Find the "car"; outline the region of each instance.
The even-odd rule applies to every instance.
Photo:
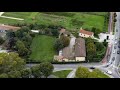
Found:
[[[115,59],[115,57],[113,57],[112,60],[113,62]]]
[[[113,73],[109,70],[107,70],[106,73],[110,75]]]
[[[115,50],[114,49],[113,54],[115,54]]]
[[[90,69],[95,69],[95,67],[90,67]]]
[[[115,41],[115,44],[117,44],[117,41]]]
[[[120,45],[120,40],[118,42]]]
[[[116,32],[118,32],[118,29],[116,29]]]
[[[116,49],[116,46],[114,46],[114,49]]]
[[[120,48],[120,45],[118,45],[118,48]]]
[[[117,37],[114,39],[117,40]]]
[[[117,51],[117,54],[120,54],[120,51]]]

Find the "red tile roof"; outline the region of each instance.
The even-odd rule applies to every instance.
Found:
[[[17,30],[21,28],[19,27],[11,26],[7,25],[0,24],[0,30]]]
[[[84,29],[80,30],[80,33],[89,35],[93,35],[94,33],[89,31],[83,30]]]

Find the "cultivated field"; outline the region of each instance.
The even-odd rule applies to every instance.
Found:
[[[18,18],[20,18],[24,19],[24,21],[14,20],[2,18],[0,18],[0,23],[10,24],[19,23],[34,23],[36,22],[40,24],[50,25],[51,24],[57,25],[61,25],[70,30],[76,29],[80,29],[80,27],[91,29],[93,27],[99,28],[102,32],[104,24],[104,15],[108,14],[106,13],[108,12],[6,12],[2,15],[6,16]]]

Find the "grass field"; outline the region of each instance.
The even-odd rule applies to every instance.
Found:
[[[63,71],[59,71],[53,72],[53,75],[57,76],[59,78],[66,78],[68,75],[72,70],[61,70]]]
[[[54,47],[53,49],[53,44],[55,40],[55,38],[49,36],[39,35],[40,36],[36,36],[33,40],[31,47],[32,51],[32,55],[31,53],[30,58],[34,61],[38,61],[43,62],[48,61],[52,61],[55,54]]]
[[[22,18],[26,20],[22,21],[21,22],[33,23],[36,22],[40,24],[44,24],[48,25],[52,24],[57,25],[61,25],[70,30],[77,29],[79,29],[81,27],[91,29],[93,27],[99,28],[102,32],[103,28],[104,22],[104,15],[108,13],[106,12],[59,12],[55,13],[51,12],[53,13],[39,12],[6,12],[2,15],[7,16],[19,18]],[[3,19],[0,18],[0,23],[11,24],[20,22],[20,21],[17,20]],[[76,25],[72,24],[72,20],[74,20],[75,18],[78,22],[79,23]],[[81,25],[79,22],[80,22],[84,23]],[[34,21],[33,19],[34,17]]]

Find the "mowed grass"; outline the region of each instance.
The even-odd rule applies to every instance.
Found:
[[[10,19],[6,18],[8,19],[1,17],[0,18],[0,24],[13,24],[22,22],[24,21],[21,21],[13,19]]]
[[[67,78],[68,74],[73,70],[63,70],[59,71],[53,72],[53,75],[57,76],[59,78]]]
[[[40,35],[38,36],[36,36],[33,40],[31,47],[32,53],[30,56],[30,59],[34,60],[32,61],[44,62],[48,61],[49,62],[53,61],[54,55],[55,55],[55,51],[53,45],[55,41],[56,38],[50,36]]]
[[[90,30],[91,30],[92,27],[95,27],[101,30],[102,32],[104,25],[104,15],[108,13],[106,12],[60,12],[56,13],[52,12],[53,13],[37,12],[6,12],[2,15],[7,16],[19,18],[22,18],[26,20],[22,21],[24,24],[24,22],[27,23],[37,23],[47,25],[60,25],[64,27],[69,30],[73,30],[75,29],[79,30],[81,27],[86,28]],[[8,23],[6,24],[13,23],[11,24],[15,23],[17,23],[20,21],[12,20],[10,21],[9,19],[5,19],[3,20],[4,19],[0,20],[0,23],[6,23],[4,24]],[[73,19],[77,19],[78,21],[82,21],[83,23],[83,24],[82,26],[79,22],[77,25],[73,25],[72,22]],[[74,15],[70,16],[66,13],[70,13],[68,14],[72,13]]]
[[[76,14],[72,17],[60,16],[58,17],[57,15],[51,14],[40,13],[36,16],[39,21],[38,24],[40,22],[41,23],[49,25],[50,24],[61,25],[68,29],[68,30],[79,29],[82,27],[85,28],[92,29],[90,28],[95,27],[101,30],[102,31],[103,30],[104,20],[104,16],[95,15],[83,13],[84,12],[80,13],[80,12],[75,13],[77,12],[72,12]],[[70,20],[75,19],[76,19],[80,21],[84,22],[83,25],[79,24],[79,23],[76,25],[72,25],[72,21]]]

